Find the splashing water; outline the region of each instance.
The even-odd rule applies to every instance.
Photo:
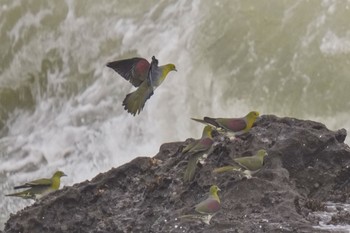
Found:
[[[96,1],[88,0],[44,1],[1,0],[0,13],[0,115],[0,193],[10,193],[14,185],[41,177],[50,177],[57,168],[69,175],[61,180],[65,186],[94,177],[98,173],[120,165],[137,156],[154,156],[162,143],[200,136],[202,125],[189,121],[190,117],[212,116],[239,117],[254,109],[263,114],[272,114],[316,120],[324,123],[331,129],[350,128],[348,94],[350,85],[348,57],[350,52],[349,1],[271,1],[272,9],[263,2],[241,0],[237,1],[151,1],[136,3],[128,1]],[[179,72],[172,72],[147,103],[140,115],[133,117],[122,109],[121,103],[126,94],[135,89],[130,84],[105,65],[109,61],[137,56],[150,60],[153,54],[159,59],[160,65],[174,62]],[[0,200],[0,229],[11,213],[18,211],[31,202],[2,196]]]

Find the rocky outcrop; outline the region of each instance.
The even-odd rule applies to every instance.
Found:
[[[203,165],[199,165],[195,178],[192,183],[184,183],[182,178],[187,162],[187,155],[182,155],[181,151],[192,139],[181,142],[163,144],[158,154],[152,158],[140,157],[122,166],[98,175],[94,179],[64,188],[43,198],[43,199],[11,216],[6,225],[4,232],[94,232],[98,233],[123,232],[328,232],[314,229],[320,219],[312,216],[312,212],[324,209],[325,202],[349,202],[350,179],[350,149],[344,142],[346,135],[345,129],[330,131],[321,123],[290,118],[281,118],[271,115],[266,115],[261,117],[249,133],[232,141],[220,135],[216,137],[215,149],[208,157]],[[211,184],[217,184],[222,190],[219,194],[222,201],[222,210],[212,218],[210,226],[199,222],[181,222],[179,216],[188,212],[200,199],[205,197]],[[265,159],[265,166],[251,179],[244,179],[239,172],[229,172],[218,174],[211,173],[214,168],[232,163],[232,158],[250,155],[263,148],[270,154]],[[349,222],[347,213],[342,210],[338,218],[334,217],[332,222]]]

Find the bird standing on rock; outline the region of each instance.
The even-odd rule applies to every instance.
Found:
[[[233,132],[235,136],[240,135],[249,131],[252,127],[254,123],[259,116],[259,112],[255,111],[251,111],[245,116],[241,118],[218,118],[204,117],[202,121],[202,119],[191,118],[191,119],[199,122],[202,123],[211,125],[217,128],[220,128],[228,132]]]
[[[158,61],[153,55],[151,64],[145,59],[136,57],[134,58],[116,61],[107,63],[107,67],[111,68],[124,78],[130,82],[134,86],[139,88],[137,90],[127,95],[123,102],[124,109],[133,115],[139,114],[144,107],[146,101],[153,95],[154,91],[165,79],[170,71],[177,71],[174,64],[167,64],[162,66],[158,66]]]
[[[219,211],[221,206],[220,205],[220,199],[218,195],[218,191],[221,191],[217,185],[212,185],[210,188],[208,198],[196,205],[195,208],[196,211],[201,214],[213,215]]]
[[[201,139],[196,140],[192,143],[185,147],[182,152],[184,153],[191,154],[188,156],[190,156],[184,175],[184,181],[186,182],[191,181],[194,177],[198,161],[206,154],[209,154],[211,150],[212,146],[214,142],[212,135],[212,130],[214,129],[210,126],[205,126],[203,130],[202,137]]]
[[[61,171],[56,171],[52,177],[53,178],[45,178],[32,181],[19,186],[15,186],[14,189],[29,188],[29,189],[16,193],[8,194],[5,196],[13,196],[20,197],[26,199],[38,199],[47,194],[54,191],[59,189],[60,185],[60,178],[63,176],[67,176]]]
[[[266,151],[267,150],[262,149],[256,152],[256,154],[252,156],[248,156],[236,158],[233,159],[234,161],[237,165],[220,167],[213,170],[214,173],[220,173],[230,171],[243,171],[243,172],[248,179],[249,179],[253,176],[252,175],[259,171],[262,167],[264,163],[264,157],[268,155]]]
[[[208,198],[195,205],[195,211],[199,214],[194,214],[184,215],[180,216],[181,219],[190,220],[199,220],[207,224],[210,224],[210,221],[213,216],[221,209],[221,204],[220,199],[218,195],[218,191],[221,191],[217,185],[212,185],[210,188]]]

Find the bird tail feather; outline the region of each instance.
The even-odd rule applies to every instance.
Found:
[[[145,103],[153,94],[153,89],[141,86],[137,89],[137,90],[131,93],[126,96],[123,102],[124,109],[128,111],[130,113],[135,116],[135,115],[140,113],[144,107]]]
[[[200,157],[201,157],[201,153],[200,155],[191,155],[193,156],[189,159],[184,175],[184,180],[185,182],[189,182],[189,181],[193,180],[197,166],[197,163]]]
[[[25,185],[15,186],[14,189],[21,189],[26,188],[30,188],[31,186],[27,184],[23,184]]]
[[[237,166],[222,166],[224,167],[215,168],[213,171],[213,173],[221,173],[228,172],[237,171],[241,171],[242,169],[241,167]]]
[[[208,124],[208,123],[201,119],[194,118],[190,118],[193,120],[204,124]]]
[[[218,128],[221,126],[216,122],[215,118],[205,117],[202,119],[206,122],[208,123],[206,124],[210,124]]]
[[[22,191],[22,192],[7,194],[4,196],[10,196],[21,197],[27,199],[35,199],[35,195],[34,195],[30,192],[26,191]]]

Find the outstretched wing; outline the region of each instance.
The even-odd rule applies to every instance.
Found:
[[[106,66],[113,69],[114,70],[120,75],[131,83],[136,87],[140,86],[143,81],[147,79],[148,73],[150,68],[150,64],[146,59],[142,58],[135,57],[135,58],[120,60],[107,63]]]

